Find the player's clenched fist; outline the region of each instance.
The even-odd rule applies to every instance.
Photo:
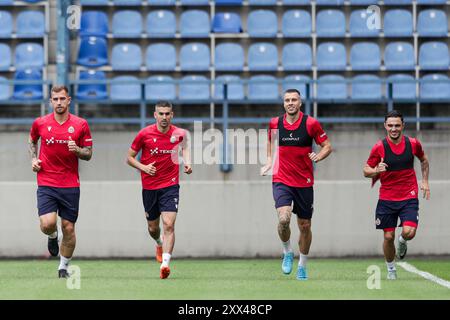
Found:
[[[77,154],[79,153],[79,149],[81,149],[76,145],[75,141],[72,140],[71,137],[69,137],[68,146],[69,151]]]
[[[32,162],[32,169],[34,172],[38,172],[41,168],[41,165],[40,165],[42,161],[38,159],[33,159]]]

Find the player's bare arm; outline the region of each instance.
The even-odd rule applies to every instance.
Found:
[[[156,167],[154,166],[155,162],[153,162],[147,165],[145,165],[139,162],[136,158],[136,157],[138,153],[134,150],[130,148],[128,151],[127,158],[127,164],[128,164],[132,167],[144,172],[152,176],[156,175]]]
[[[420,187],[423,192],[423,197],[427,200],[431,199],[430,198],[430,190],[428,181],[429,173],[429,162],[427,156],[424,154],[421,159],[420,157],[421,166],[422,178],[421,187]]]
[[[33,140],[30,135],[29,140],[29,152],[31,160],[32,169],[34,172],[38,172],[41,168],[40,164],[41,162],[42,161],[38,159],[37,154],[37,141],[33,141]]]
[[[267,157],[266,164],[262,167],[260,171],[260,175],[265,176],[271,168],[272,166],[272,145],[273,147],[271,140],[268,140],[267,145]]]
[[[68,145],[68,147],[69,151],[74,153],[79,159],[88,161],[91,159],[92,155],[92,148],[91,146],[87,146],[82,148],[76,145],[76,142],[72,140],[69,140]]]
[[[192,165],[190,153],[189,144],[186,137],[184,142],[182,146],[182,155],[184,166],[184,173],[189,174],[193,173],[192,172]]]
[[[316,163],[323,160],[329,156],[329,155],[332,151],[332,147],[330,141],[327,139],[320,144],[321,149],[319,153],[312,152],[308,154],[309,158],[314,162]]]
[[[382,172],[383,172],[387,171],[387,167],[388,167],[386,163],[384,163],[384,159],[382,157],[381,160],[375,167],[370,167],[367,163],[363,169],[364,175],[367,178],[372,178],[378,175]]]

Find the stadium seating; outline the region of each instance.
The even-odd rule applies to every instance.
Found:
[[[182,78],[180,82],[179,89],[179,98],[186,100],[206,100],[210,98],[210,91],[209,80],[205,76],[197,75],[189,75]]]
[[[384,4],[388,6],[389,5],[410,5],[412,4],[412,0],[384,0]]]
[[[13,0],[0,0],[0,5],[9,5],[13,4]]]
[[[325,75],[318,78],[317,93],[317,98],[320,102],[320,100],[326,100],[347,99],[347,85],[343,76],[339,75]]]
[[[378,2],[378,0],[350,0],[350,4],[355,5],[366,5],[377,4]]]
[[[248,99],[257,100],[269,100],[273,99],[274,100],[280,97],[278,84],[276,78],[270,75],[258,75],[250,77],[248,84]]]
[[[284,70],[307,70],[311,69],[312,65],[312,50],[309,44],[303,43],[299,43],[296,42],[287,44],[283,47],[282,54],[282,65]]]
[[[344,0],[316,0],[317,5],[337,6],[339,6],[344,4]]]
[[[117,6],[123,5],[130,6],[138,6],[142,5],[142,0],[113,0],[114,5]]]
[[[132,43],[121,43],[114,45],[112,50],[111,59],[111,65],[114,70],[126,71],[130,71],[134,70],[136,71],[141,69],[142,63],[142,55],[141,48],[139,45]]]
[[[370,16],[365,9],[360,10],[353,10],[350,16],[349,27],[349,32],[352,37],[378,37],[380,30],[376,28],[370,24],[368,25],[368,20]]]
[[[234,5],[238,6],[242,5],[243,1],[244,0],[215,0],[215,5],[218,6],[225,6]]]
[[[432,5],[445,4],[446,2],[446,0],[417,0],[417,3],[423,5]]]
[[[310,0],[282,0],[282,3],[285,5],[308,5],[310,4]]]
[[[12,61],[12,55],[10,47],[6,44],[2,43],[0,43],[0,71],[7,71],[11,67]]]
[[[180,0],[181,4],[184,5],[208,5],[208,1],[210,0]]]
[[[43,47],[39,44],[35,43],[30,43],[22,43],[17,46],[15,50],[15,60],[14,64],[17,69],[31,69],[29,68],[41,69],[44,65],[45,60],[44,55],[44,51]]]
[[[156,71],[171,71],[175,70],[177,62],[176,53],[176,49],[172,44],[162,43],[156,43],[148,46],[146,52],[146,56],[145,60],[146,66],[149,70]]]
[[[27,11],[22,11],[17,15],[16,20],[16,31],[17,37],[23,38],[38,37],[43,37],[45,33],[45,16],[43,12],[35,10],[25,10]]]
[[[391,42],[385,47],[384,58],[384,63],[387,70],[414,70],[415,63],[414,58],[414,50],[412,44],[405,42]]]
[[[421,69],[428,70],[448,70],[450,64],[449,49],[446,43],[442,42],[433,42],[426,42],[421,45],[419,49],[419,65]]]
[[[0,10],[0,38],[10,38],[12,34],[13,30],[13,21],[12,16],[9,12],[4,10]]]
[[[317,14],[316,31],[318,37],[341,37],[345,36],[346,28],[345,17],[343,12],[339,10],[331,9],[326,10],[322,10]]]
[[[288,10],[283,14],[282,21],[282,32],[283,36],[288,38],[293,37],[310,37],[312,30],[312,25],[311,16],[308,11],[302,10]]]
[[[102,37],[106,37],[109,31],[108,22],[108,18],[105,12],[99,11],[84,11],[81,16],[80,29],[80,33],[79,33],[81,37],[90,36]]]
[[[403,99],[416,99],[416,83],[414,77],[410,75],[406,74],[395,74],[388,77],[388,81],[392,81],[392,97],[394,100]]]
[[[249,46],[248,53],[248,59],[247,59],[249,70],[253,71],[260,70],[266,70],[264,71],[273,70],[273,71],[277,70],[278,64],[278,51],[275,45],[271,43],[255,43]]]
[[[385,37],[411,37],[413,34],[413,18],[411,12],[407,10],[401,9],[391,9],[386,12],[384,16],[384,33]]]
[[[240,16],[238,14],[229,12],[223,13],[215,13],[212,25],[213,32],[218,33],[238,33],[242,32],[242,25]]]
[[[308,96],[307,87],[307,82],[310,81],[310,77],[302,75],[290,75],[286,77],[285,77],[283,82],[282,91],[284,92],[289,89],[296,89],[300,92],[302,100],[308,97],[312,97],[312,92],[310,92]],[[310,91],[312,91],[311,88]]]
[[[270,6],[276,5],[277,0],[248,0],[249,5],[272,5]]]
[[[176,99],[176,88],[175,83],[169,81],[173,80],[170,76],[162,75],[155,76],[151,76],[146,80],[150,81],[145,85],[145,98],[148,100],[162,100],[160,99],[168,100],[172,100]]]
[[[110,98],[113,100],[141,100],[141,86],[139,82],[138,84],[139,79],[134,76],[119,76],[114,78],[111,82],[110,93]]]
[[[189,10],[182,13],[180,17],[180,33],[182,37],[188,37],[192,38],[203,37],[209,37],[210,29],[210,22],[209,15],[206,11],[198,10]]]
[[[244,69],[244,50],[240,44],[232,43],[223,43],[216,46],[215,53],[215,69],[219,71],[240,71]]]
[[[102,83],[97,83],[93,84],[79,84],[76,94],[77,99],[82,100],[98,100],[105,99],[108,97],[106,84]],[[89,70],[87,71],[81,71],[79,75],[79,80],[92,81],[96,80],[105,81],[107,77],[103,71]]]
[[[88,67],[98,67],[103,66],[108,64],[108,54],[107,43],[105,39],[100,37],[86,37],[80,39],[80,44],[78,57],[77,62],[80,65]]]
[[[208,46],[202,43],[196,43],[189,43],[185,44],[181,47],[180,54],[180,66],[181,70],[186,71],[208,71],[210,66],[210,50]]]
[[[381,57],[380,50],[379,46],[375,43],[367,42],[359,42],[361,43],[356,43],[352,46],[350,54],[350,63],[353,70],[378,70],[380,67],[381,61],[380,63]]]
[[[420,98],[427,99],[450,99],[450,80],[447,75],[441,74],[430,74],[422,77],[420,87]]]
[[[174,6],[176,2],[176,0],[147,0],[149,5],[168,6]]]
[[[177,21],[176,23],[176,18],[173,12],[168,10],[159,10],[155,11],[151,11],[147,16],[146,23],[146,30],[147,34],[151,37],[159,37],[168,38],[175,37],[176,31]]]
[[[445,12],[441,10],[432,9],[428,9],[420,12],[418,16],[418,20],[417,29],[419,36],[446,37],[448,31],[447,16]]]
[[[379,77],[375,75],[369,75],[365,74],[356,76],[352,79],[351,92],[351,97],[354,99],[365,99],[376,100],[382,98],[382,85],[381,81]]]
[[[20,84],[16,83],[14,86],[13,98],[19,100],[38,100],[43,98],[43,91],[42,84]],[[15,73],[14,77],[14,81],[42,81],[42,74],[39,70],[33,69],[25,69],[23,70],[19,70]]]
[[[319,45],[317,51],[317,66],[319,70],[345,70],[346,66],[346,51],[344,45],[340,43],[332,42],[326,42]]]
[[[83,6],[93,6],[102,5],[106,5],[108,4],[108,0],[80,0],[80,4]]]
[[[121,10],[116,12],[115,12],[113,17],[112,24],[112,33],[113,37],[134,38],[139,38],[143,31],[143,22],[141,14],[137,11],[133,10]]]
[[[0,76],[0,100],[5,100],[9,99],[11,95],[10,90],[10,85],[6,83],[5,83],[8,79]],[[2,82],[3,80],[3,84]]]
[[[214,99],[223,99],[224,93],[223,94],[224,86],[224,82],[231,82],[227,84],[227,96],[229,100],[242,100],[245,98],[244,87],[243,83],[234,83],[231,81],[237,81],[241,80],[239,76],[233,75],[224,75],[216,78],[215,84],[214,95]]]
[[[275,37],[278,31],[277,17],[274,11],[268,10],[255,10],[250,12],[247,18],[247,31],[250,37],[254,38],[263,37]]]

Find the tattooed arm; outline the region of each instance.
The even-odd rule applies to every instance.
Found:
[[[427,156],[424,154],[420,159],[421,164],[422,180],[421,187],[420,187],[423,192],[423,197],[428,200],[430,199],[430,190],[428,181],[429,173],[429,162]]]
[[[29,152],[31,160],[32,169],[34,172],[38,172],[41,168],[40,164],[41,162],[42,161],[38,159],[37,154],[37,141],[33,141],[32,137],[30,135],[29,140]]]

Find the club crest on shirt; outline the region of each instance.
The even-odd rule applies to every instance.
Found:
[[[68,128],[68,132],[70,133],[74,133],[75,130],[73,126],[71,126]]]
[[[175,143],[177,141],[177,137],[175,136],[171,136],[170,138],[170,142],[173,143]]]
[[[153,141],[156,142],[158,140],[155,138],[153,138]]]
[[[378,227],[381,223],[381,222],[379,218],[378,217],[375,221],[375,223]]]
[[[47,127],[49,132],[50,132],[52,128],[53,127],[49,126]]]

